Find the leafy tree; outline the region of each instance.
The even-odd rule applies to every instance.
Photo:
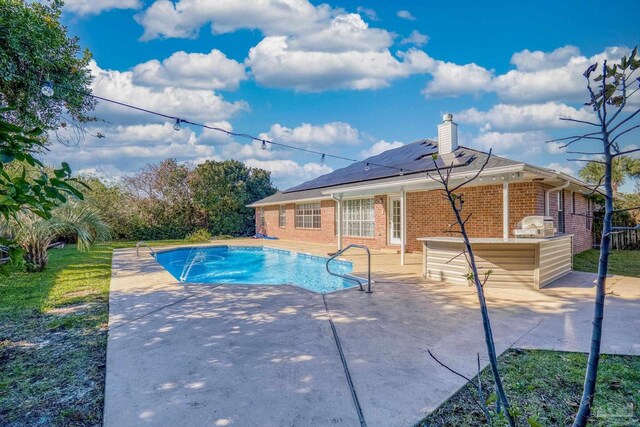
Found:
[[[134,210],[133,216],[137,217],[132,236],[137,239],[164,239],[183,238],[193,231],[206,225],[205,220],[206,216],[195,206],[189,181],[192,173],[187,165],[181,165],[174,159],[168,159],[157,165],[148,165],[133,176],[125,178],[123,183],[128,200],[135,202],[132,206],[127,206],[122,203],[118,205],[124,209]]]
[[[112,230],[112,238],[119,239],[129,240],[137,238],[137,232],[144,228],[142,221],[138,200],[130,194],[120,182],[107,184],[94,177],[82,177],[82,180],[91,188],[84,191],[85,200],[100,212],[102,217]]]
[[[635,158],[628,156],[620,156],[613,159],[611,167],[611,181],[614,194],[619,194],[619,188],[630,178],[635,179],[640,178],[640,159]],[[603,163],[589,162],[579,171],[579,176],[589,183],[598,184],[604,179],[605,173],[605,168]],[[598,160],[602,161],[604,159],[600,158]]]
[[[48,262],[47,250],[50,244],[57,238],[64,236],[72,236],[77,239],[78,249],[82,251],[88,251],[92,243],[110,239],[110,229],[95,209],[85,203],[79,202],[70,202],[52,210],[48,220],[38,216],[32,212],[25,210],[20,212],[4,224],[5,231],[12,235],[14,240],[23,248],[27,271],[43,271]]]
[[[586,426],[589,420],[596,390],[597,374],[602,340],[605,296],[605,288],[610,250],[611,234],[614,230],[612,222],[614,213],[614,188],[616,164],[618,158],[622,158],[640,149],[624,149],[620,147],[618,138],[640,128],[640,124],[634,124],[633,120],[640,116],[640,109],[628,103],[629,97],[633,96],[640,88],[640,77],[634,75],[640,66],[640,60],[636,59],[637,47],[631,53],[630,58],[624,57],[619,62],[609,66],[606,60],[602,63],[600,74],[594,78],[590,76],[599,69],[598,63],[590,65],[584,73],[589,100],[586,104],[591,107],[594,113],[593,121],[564,118],[562,119],[593,127],[593,132],[561,138],[554,141],[565,141],[564,147],[583,142],[596,141],[598,152],[573,150],[568,152],[592,157],[586,161],[600,165],[604,173],[601,181],[605,195],[604,212],[595,299],[590,348],[583,391],[579,408],[572,426]],[[596,88],[591,87],[593,83],[597,84]],[[625,109],[629,104],[631,111]]]
[[[95,100],[87,95],[90,91],[91,75],[88,66],[91,56],[88,50],[82,50],[77,37],[68,37],[66,28],[59,23],[63,1],[38,2],[23,0],[0,0],[0,104],[14,106],[15,110],[11,114],[11,122],[29,128],[38,128],[48,130],[64,127],[69,121],[72,125],[93,119],[86,114],[95,107]],[[52,96],[44,96],[40,88],[47,82],[52,82],[56,85]]]
[[[250,235],[254,230],[253,209],[247,207],[248,204],[275,193],[276,189],[272,184],[270,178],[270,172],[256,168],[249,168],[239,161],[227,160],[222,162],[208,161],[197,166],[193,172],[191,183],[193,198],[196,204],[207,213],[210,231],[215,235]]]
[[[82,199],[83,195],[76,187],[83,184],[71,177],[71,171],[67,163],[63,163],[59,169],[55,169],[49,172],[35,156],[39,152],[44,149],[44,143],[41,137],[43,131],[36,129],[27,131],[23,127],[12,124],[5,120],[1,115],[9,110],[0,108],[0,213],[6,221],[23,209],[28,209],[40,217],[49,218],[51,209],[61,203],[66,202],[69,196]]]

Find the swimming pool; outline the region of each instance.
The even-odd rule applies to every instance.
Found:
[[[276,285],[291,284],[314,292],[323,294],[346,289],[353,288],[356,284],[328,274],[325,267],[327,258],[271,248],[243,246],[214,246],[210,247],[181,248],[156,252],[156,260],[177,279],[186,283],[236,284],[251,285]],[[353,269],[352,262],[334,260],[331,264],[332,271],[343,274],[350,273]]]

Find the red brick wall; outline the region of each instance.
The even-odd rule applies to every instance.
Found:
[[[452,235],[445,232],[456,221],[450,207],[440,190],[406,193],[407,213],[407,251],[421,251],[421,244],[415,239],[419,237]],[[501,184],[466,188],[461,192],[464,196],[464,204],[463,215],[473,214],[466,225],[471,237],[503,237],[503,224],[502,199],[503,189]],[[286,204],[286,226],[281,228],[278,221],[279,205],[265,207],[265,234],[287,240],[304,241],[337,245],[337,237],[335,227],[335,202],[331,200],[321,201],[321,229],[295,229],[295,204]],[[510,183],[509,190],[509,230],[512,237],[512,231],[523,217],[531,215],[545,215],[545,190],[551,187],[536,182]],[[566,234],[574,234],[574,253],[593,247],[591,231],[586,228],[587,199],[583,194],[575,193],[576,214],[573,214],[571,192],[564,191],[565,208],[564,213]],[[399,249],[397,245],[388,245],[388,196],[378,195],[374,197],[375,221],[375,237],[355,237],[343,236],[343,244],[359,243],[376,249],[385,248]],[[550,215],[554,217],[554,223],[557,228],[557,197],[555,192],[550,194]],[[259,218],[259,209],[256,209],[256,219]]]
[[[586,215],[590,215],[588,207],[588,199],[583,194],[565,190],[561,190],[564,203],[564,209],[563,213],[565,226],[565,234],[574,234],[573,243],[573,249],[574,253],[578,253],[593,247],[593,236],[591,229],[587,228],[588,223],[590,225],[592,221],[587,222]],[[558,207],[557,198],[558,192],[550,192],[549,201],[549,213],[554,219],[554,225],[558,228]],[[573,205],[575,195],[575,209]]]
[[[279,227],[279,205],[265,206],[265,225],[263,233],[272,236],[287,240],[304,241],[329,244],[335,242],[335,231],[334,200],[325,200],[321,202],[321,229],[307,229],[295,228],[295,204],[286,204],[286,223],[285,227]],[[259,220],[259,215],[260,209],[256,207],[256,229],[260,231]]]
[[[298,241],[304,241],[337,245],[337,235],[335,227],[335,202],[331,200],[321,201],[321,229],[305,229],[295,228],[295,204],[285,204],[287,221],[285,227],[279,227],[279,205],[265,206],[265,225],[263,233],[280,239]],[[387,196],[383,195],[374,196],[375,232],[373,237],[357,237],[343,236],[343,246],[354,243],[366,245],[371,248],[378,249],[388,247],[387,242]],[[259,216],[260,209],[256,207],[256,230],[260,231]]]

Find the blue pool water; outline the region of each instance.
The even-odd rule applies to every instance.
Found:
[[[357,286],[354,282],[345,280],[328,274],[325,268],[326,258],[287,251],[260,247],[215,246],[200,248],[183,248],[159,252],[156,255],[157,261],[178,280],[188,283],[205,283],[259,285],[274,285],[291,284],[318,293],[327,293]],[[343,274],[352,272],[352,263],[335,259],[331,264],[332,271]]]

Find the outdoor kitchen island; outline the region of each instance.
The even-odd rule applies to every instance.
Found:
[[[484,279],[485,271],[492,270],[486,285],[496,287],[523,287],[539,289],[572,271],[572,235],[560,235],[547,238],[469,238],[473,250],[480,277]],[[474,285],[467,278],[471,270],[463,253],[465,246],[462,238],[452,237],[425,237],[417,239],[423,243],[423,274],[429,281],[468,286]]]

